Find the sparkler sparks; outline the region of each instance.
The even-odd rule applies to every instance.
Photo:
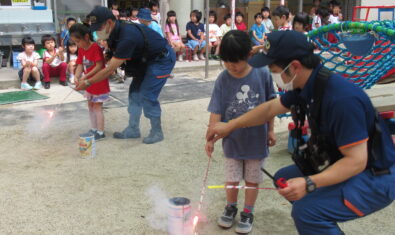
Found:
[[[57,110],[58,112],[58,110],[64,102],[71,94],[74,90],[75,89],[71,89],[71,90],[64,98],[56,107],[54,110],[47,111],[48,115],[49,115],[49,119],[51,119],[54,115]]]
[[[49,116],[49,118],[52,118],[54,115],[54,111],[47,111],[47,112]]]
[[[195,227],[197,225],[199,218],[197,215],[194,217],[193,223],[193,227]]]

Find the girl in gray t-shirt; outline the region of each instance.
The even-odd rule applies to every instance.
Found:
[[[226,69],[218,76],[215,85],[208,109],[210,113],[210,126],[219,121],[226,122],[238,117],[259,105],[276,97],[271,77],[267,68],[252,68],[247,61],[250,54],[252,44],[250,39],[246,33],[235,30],[231,30],[223,38],[220,48],[220,57],[224,62]],[[238,186],[240,181],[244,179],[246,186],[253,187],[258,187],[263,180],[263,176],[260,169],[263,165],[264,160],[269,154],[268,146],[273,146],[275,143],[275,136],[273,130],[273,119],[269,123],[264,125],[236,130],[227,137],[223,139],[222,145],[225,156],[225,165],[226,185]],[[252,230],[253,214],[253,208],[259,191],[255,189],[247,189],[245,195],[245,202],[244,209],[240,214],[240,220],[236,226],[236,232],[241,233],[247,233]],[[218,223],[221,227],[228,228],[232,227],[237,211],[237,201],[238,189],[226,189],[227,203],[225,210],[218,220]],[[205,148],[209,158],[214,150],[214,141],[207,141]]]

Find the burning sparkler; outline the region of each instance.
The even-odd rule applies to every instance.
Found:
[[[211,162],[211,157],[209,157],[208,162],[208,163],[205,174],[201,191],[200,199],[198,207],[197,215],[194,217],[193,222],[193,230],[195,235],[197,235],[196,228],[197,225],[199,221],[199,214],[201,210],[202,205],[205,192],[206,185],[208,176],[208,174]]]
[[[59,109],[64,102],[71,94],[74,90],[75,89],[71,89],[71,90],[60,103],[56,106],[54,110],[51,110],[47,111],[49,118],[50,120],[54,115]]]
[[[278,190],[275,188],[261,188],[257,187],[243,186],[226,185],[212,185],[207,187],[209,189],[224,189],[222,188],[231,189],[249,189],[266,190]]]

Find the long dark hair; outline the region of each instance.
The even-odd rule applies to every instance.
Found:
[[[66,61],[68,64],[70,61],[70,55],[71,53],[69,47],[72,46],[77,46],[75,42],[74,41],[70,39],[67,45],[66,52],[67,56]],[[78,46],[77,49],[76,53],[78,56]]]
[[[169,19],[169,18],[174,16],[175,18],[176,16],[176,12],[172,10],[168,11],[167,14],[166,24],[169,28],[171,33],[174,35],[175,35],[173,31],[173,28],[171,27],[171,23]],[[175,22],[177,30],[177,34],[179,37],[179,27],[178,22],[176,17]]]

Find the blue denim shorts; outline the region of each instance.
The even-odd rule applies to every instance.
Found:
[[[204,48],[206,45],[206,41],[202,41],[201,45],[199,42],[200,41],[192,40],[188,40],[187,44],[185,45],[192,49],[195,49],[198,45],[199,49],[200,49]]]

